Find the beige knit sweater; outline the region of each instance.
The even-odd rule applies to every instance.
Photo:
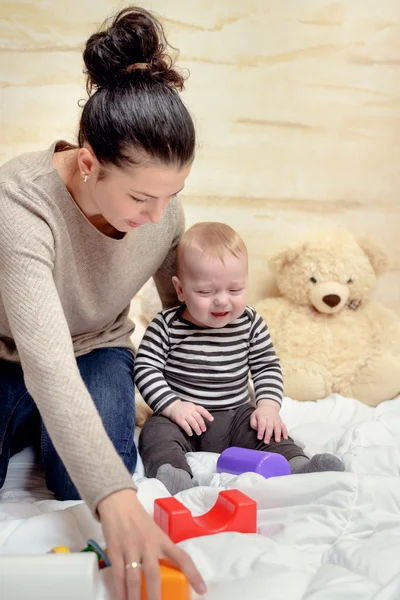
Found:
[[[107,237],[89,222],[75,203],[51,162],[57,144],[53,144],[48,151],[27,154],[17,157],[0,168],[0,358],[21,363],[27,388],[37,405],[54,444],[81,496],[95,513],[98,502],[111,493],[126,488],[135,488],[132,480],[106,433],[96,409],[79,373],[75,357],[97,348],[114,346],[132,348],[130,337],[134,327],[128,316],[130,300],[153,274],[164,305],[169,307],[177,302],[171,281],[175,264],[175,248],[184,230],[183,208],[177,199],[171,201],[159,224],[147,224],[127,234],[118,240]]]

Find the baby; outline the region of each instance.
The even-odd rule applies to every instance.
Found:
[[[292,473],[306,473],[318,471],[341,471],[345,468],[339,459],[329,454],[316,455],[310,460],[289,436],[279,414],[283,395],[282,373],[266,324],[258,313],[247,304],[248,270],[247,250],[243,241],[231,227],[220,223],[197,223],[184,234],[177,251],[177,275],[172,280],[182,306],[161,311],[148,326],[137,354],[135,366],[135,382],[142,396],[155,413],[144,424],[139,440],[139,449],[147,476],[161,480],[172,495],[194,485],[190,468],[185,457],[186,452],[203,451],[219,453],[232,446],[279,453],[289,461]],[[252,404],[249,392],[249,371],[253,381],[256,405]]]

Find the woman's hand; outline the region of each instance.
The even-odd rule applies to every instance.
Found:
[[[112,494],[101,501],[98,506],[98,510],[107,547],[107,552],[111,561],[114,581],[118,600],[141,600],[141,577],[143,572],[146,580],[147,600],[161,600],[161,591],[160,572],[158,558],[164,558],[175,564],[186,576],[189,582],[198,594],[204,594],[206,590],[205,583],[191,559],[186,553],[175,545],[170,539],[156,524],[140,503],[134,490],[126,489]],[[138,568],[126,568],[127,565],[135,562],[142,566]]]

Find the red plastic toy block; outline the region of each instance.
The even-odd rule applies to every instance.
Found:
[[[256,502],[238,490],[221,491],[216,503],[212,509],[207,513],[198,517],[193,517],[189,509],[173,497],[156,499],[154,509],[154,520],[164,532],[168,534],[172,541],[176,543],[190,538],[224,532],[256,533],[257,527],[257,507]]]

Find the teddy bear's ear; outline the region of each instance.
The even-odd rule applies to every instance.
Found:
[[[271,256],[268,262],[269,268],[275,274],[279,272],[283,267],[294,262],[299,255],[302,249],[300,245],[293,246],[288,247],[279,249],[275,254]]]
[[[377,276],[379,276],[386,272],[389,266],[389,260],[387,255],[383,248],[382,248],[374,241],[366,237],[360,237],[356,239],[358,244],[367,256]]]

